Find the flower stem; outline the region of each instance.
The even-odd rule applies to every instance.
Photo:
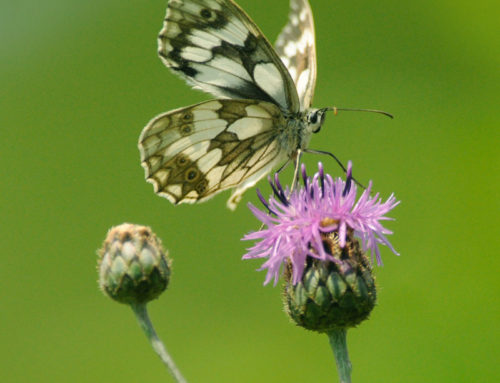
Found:
[[[150,342],[154,350],[158,355],[173,377],[178,383],[186,383],[186,381],[175,364],[162,342],[157,335],[148,315],[146,304],[131,304],[131,307],[135,314],[140,326]]]
[[[348,354],[346,338],[347,330],[345,329],[337,329],[329,332],[327,334],[329,338],[330,345],[334,354],[335,359],[339,375],[340,383],[351,383],[351,376],[352,366]]]

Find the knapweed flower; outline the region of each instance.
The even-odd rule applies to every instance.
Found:
[[[302,170],[303,187],[290,191],[287,186],[284,190],[280,183],[276,172],[274,182],[270,181],[274,194],[267,202],[257,189],[258,196],[267,211],[262,211],[253,205],[249,204],[250,211],[265,225],[261,230],[247,234],[243,240],[259,240],[242,259],[268,258],[259,270],[268,269],[264,284],[269,283],[273,277],[276,285],[284,262],[289,262],[292,269],[292,284],[297,284],[302,278],[307,257],[341,264],[340,259],[325,249],[324,242],[325,235],[335,232],[335,238],[340,248],[344,248],[350,233],[360,239],[363,252],[370,252],[380,266],[382,262],[378,245],[382,244],[387,246],[398,255],[386,237],[391,231],[382,226],[381,221],[392,219],[384,216],[399,203],[392,194],[384,203],[378,193],[371,197],[372,181],[356,201],[357,185],[353,182],[351,161],[349,162],[345,182],[340,178],[334,179],[329,175],[324,173],[322,164],[318,163],[319,170],[312,179],[306,175],[304,164]]]

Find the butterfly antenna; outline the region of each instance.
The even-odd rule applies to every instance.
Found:
[[[344,173],[348,173],[346,168],[340,160],[333,154],[329,152],[325,151],[309,149],[305,149],[304,152],[307,153],[325,155],[332,157],[342,169]],[[353,177],[353,181],[360,187],[363,189],[366,189],[366,187]]]
[[[369,112],[374,113],[381,114],[390,118],[393,119],[394,117],[393,115],[387,112],[379,110],[371,109],[367,109],[349,108],[345,108],[329,107],[325,109],[328,110],[333,111],[336,116],[339,110],[340,111],[348,111],[365,112]]]

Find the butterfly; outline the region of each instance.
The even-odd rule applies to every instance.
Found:
[[[139,149],[146,180],[153,184],[155,192],[175,204],[201,202],[226,189],[235,189],[227,203],[229,208],[234,209],[245,191],[278,165],[294,161],[297,171],[301,153],[307,149],[312,134],[319,131],[329,108],[316,109],[311,107],[316,79],[316,55],[314,26],[311,8],[307,0],[291,0],[288,21],[278,37],[274,48],[247,14],[233,0],[169,0],[166,17],[158,38],[159,56],[165,65],[195,88],[214,95],[216,99],[170,111],[153,118],[142,131],[139,141]]]

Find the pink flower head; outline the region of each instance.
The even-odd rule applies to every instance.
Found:
[[[301,167],[304,186],[290,192],[288,186],[283,190],[276,172],[273,183],[269,176],[269,181],[274,193],[267,202],[258,189],[257,194],[268,212],[263,212],[249,202],[249,208],[265,227],[261,230],[247,234],[242,240],[259,240],[256,244],[249,249],[242,259],[268,258],[259,270],[268,269],[264,284],[269,283],[273,277],[275,286],[283,263],[287,258],[291,262],[293,271],[292,280],[293,284],[299,282],[302,276],[307,255],[324,261],[340,262],[324,250],[321,233],[337,232],[340,246],[345,247],[347,230],[351,229],[356,237],[361,240],[363,251],[370,251],[373,259],[374,253],[378,264],[382,266],[382,262],[378,245],[383,244],[389,247],[393,253],[398,254],[385,236],[393,233],[382,226],[381,221],[392,219],[384,215],[399,204],[393,194],[383,203],[378,193],[371,197],[372,181],[356,201],[357,187],[352,178],[352,165],[349,161],[345,182],[340,177],[335,179],[324,173],[322,164],[318,163],[319,170],[312,179],[306,175],[304,164]]]

